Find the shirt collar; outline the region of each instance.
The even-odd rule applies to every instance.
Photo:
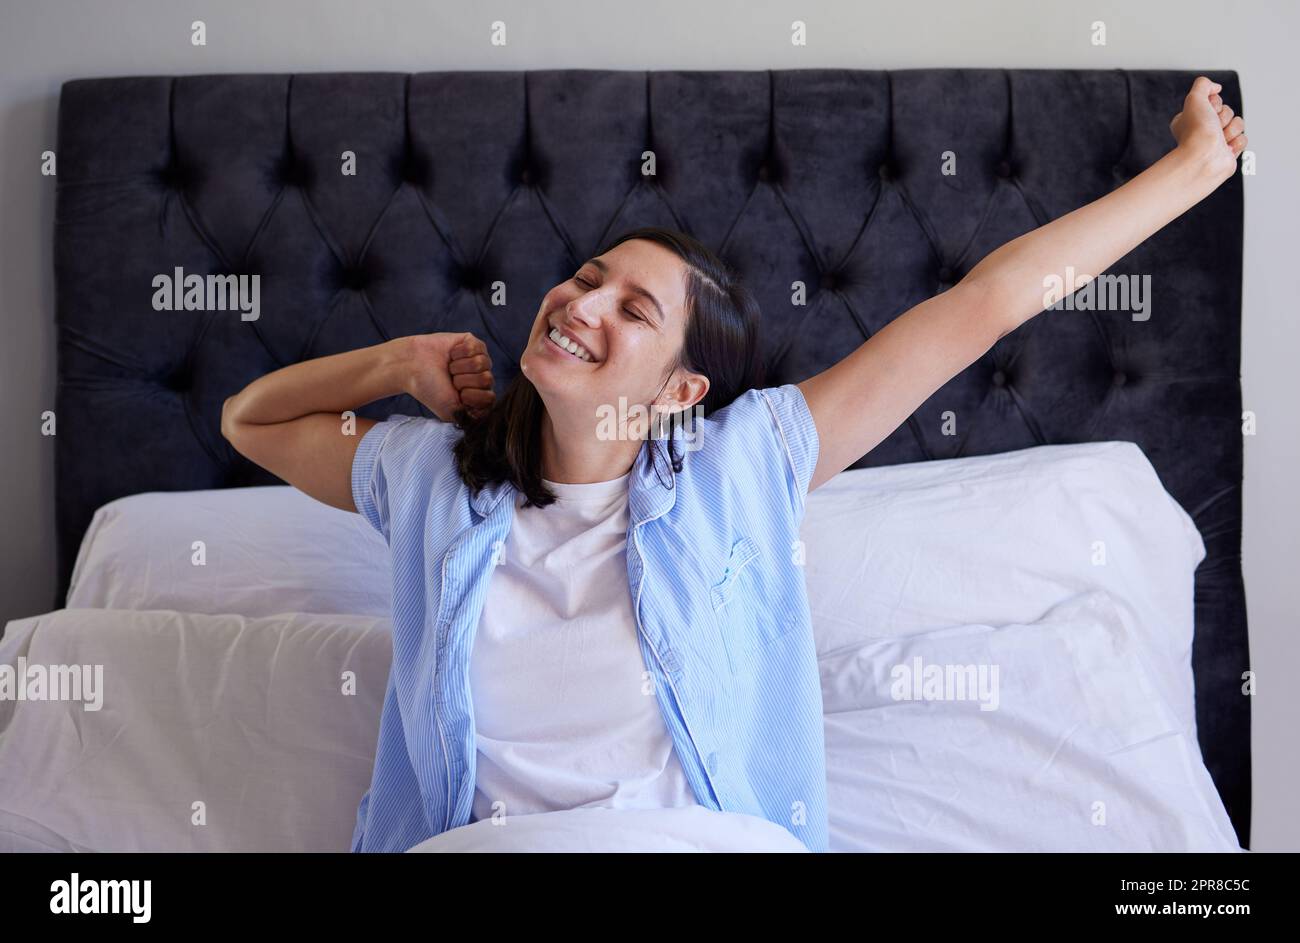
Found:
[[[647,439],[643,444],[631,470],[629,482],[629,526],[663,515],[674,506],[676,494],[676,476],[669,461],[666,439]],[[518,491],[510,480],[488,483],[477,495],[471,496],[471,507],[482,517],[488,517],[501,500],[508,495],[512,500]],[[690,451],[680,452],[685,462]]]

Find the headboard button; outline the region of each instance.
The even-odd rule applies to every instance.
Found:
[[[279,172],[279,181],[283,186],[292,187],[305,187],[309,181],[309,169],[307,164],[296,159],[291,155],[287,155],[281,162]]]
[[[996,172],[998,176],[1004,179],[1010,178],[1013,173],[1013,169],[1011,163],[1007,160],[1004,159],[997,164]]]
[[[403,155],[398,168],[398,175],[400,180],[418,188],[423,187],[427,184],[429,176],[427,163],[413,152],[408,152]]]
[[[1121,370],[1117,370],[1113,376],[1113,384],[1117,387],[1123,387],[1127,382],[1128,378],[1125,372]]]
[[[1000,369],[994,372],[992,376],[992,381],[995,386],[1002,387],[1006,385],[1006,374]]]
[[[188,168],[177,163],[173,161],[158,171],[158,180],[162,185],[171,189],[182,191],[186,190],[193,181],[193,175]]]
[[[183,369],[179,369],[169,374],[162,379],[162,385],[171,392],[180,393],[187,391],[190,387],[190,377]]]
[[[351,266],[343,270],[342,279],[343,285],[348,289],[355,291],[363,291],[368,281],[366,273],[362,267],[358,266]]]

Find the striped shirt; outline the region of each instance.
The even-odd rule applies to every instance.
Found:
[[[711,809],[752,814],[783,826],[813,851],[827,850],[828,831],[821,691],[798,531],[819,448],[814,421],[797,385],[749,390],[710,416],[695,421],[689,442],[677,433],[684,470],[674,475],[662,440],[646,440],[629,475],[627,575],[641,653],[681,765],[699,803]],[[491,575],[514,521],[516,488],[509,482],[492,483],[475,496],[459,477],[451,450],[460,431],[438,420],[398,415],[373,426],[359,442],[352,469],[352,492],[358,511],[387,539],[392,557],[393,658],[382,712],[371,785],[359,804],[352,851],[402,851],[444,831],[470,823],[475,789],[476,741],[468,680],[470,655]]]

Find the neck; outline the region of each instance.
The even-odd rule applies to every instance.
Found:
[[[630,470],[641,450],[644,441],[634,439],[603,441],[597,438],[594,424],[583,429],[557,428],[548,409],[543,413],[541,433],[542,477],[553,482],[578,484],[601,482],[620,477]]]

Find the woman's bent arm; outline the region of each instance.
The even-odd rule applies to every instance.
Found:
[[[382,344],[294,364],[262,376],[223,403],[221,432],[242,455],[320,502],[355,513],[351,487],[351,469],[358,443],[377,420],[358,417],[347,423],[342,413],[406,391],[410,371],[409,338],[401,338]]]
[[[446,423],[463,407],[473,416],[488,410],[495,401],[491,360],[483,341],[468,332],[409,335],[373,346],[293,364],[259,378],[223,403],[222,433],[241,454],[308,495],[328,505],[356,512],[351,489],[351,470],[359,442],[377,420],[342,415],[374,401],[407,392]]]

